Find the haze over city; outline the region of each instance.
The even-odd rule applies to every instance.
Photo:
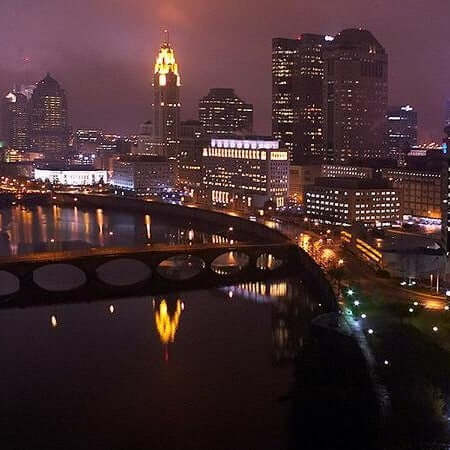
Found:
[[[362,27],[371,30],[389,54],[389,104],[412,104],[419,113],[419,141],[441,140],[444,100],[450,96],[450,58],[448,50],[448,14],[442,14],[449,6],[446,0],[392,2],[387,0],[363,1],[287,1],[211,2],[204,0],[159,2],[136,0],[124,1],[82,0],[75,2],[64,0],[59,1],[3,0],[0,21],[0,39],[8,44],[2,53],[1,90],[6,93],[15,83],[36,83],[48,72],[59,80],[67,92],[72,127],[99,127],[109,131],[124,133],[136,132],[139,124],[151,117],[151,77],[155,54],[160,46],[163,29],[168,27],[182,74],[182,115],[183,119],[196,118],[198,101],[212,87],[229,86],[255,106],[255,133],[271,134],[271,38],[276,37],[293,37],[309,32],[334,35],[346,27]]]

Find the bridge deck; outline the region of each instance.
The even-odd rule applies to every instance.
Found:
[[[96,247],[85,249],[35,253],[17,256],[0,257],[0,267],[5,267],[21,263],[42,262],[66,262],[95,256],[110,257],[115,257],[159,253],[167,253],[168,255],[201,251],[222,249],[228,251],[250,251],[258,249],[270,250],[271,249],[282,249],[294,245],[288,241],[283,244],[277,243],[273,244],[269,243],[264,245],[247,243],[221,244],[199,244],[185,245],[149,244],[144,246],[132,247]]]

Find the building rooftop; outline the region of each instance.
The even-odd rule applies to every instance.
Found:
[[[377,53],[385,54],[386,53],[384,48],[377,40],[370,31],[360,28],[351,28],[349,29],[345,29],[335,36],[333,43],[333,47],[350,48],[362,48],[366,47],[369,49],[375,49]]]
[[[382,179],[365,179],[350,177],[338,177],[334,178],[328,177],[317,177],[315,183],[316,186],[329,187],[351,189],[382,189],[391,188],[391,185],[388,180]]]
[[[134,162],[161,163],[166,162],[168,161],[166,157],[155,155],[151,155],[142,154],[138,155],[128,155],[122,156],[118,159],[123,162]]]
[[[54,163],[50,164],[48,164],[38,165],[36,168],[39,170],[65,171],[91,171],[100,170],[93,167],[95,166],[89,165],[69,165]]]

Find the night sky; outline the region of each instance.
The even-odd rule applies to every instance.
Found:
[[[5,93],[15,83],[39,81],[48,70],[67,90],[72,126],[76,127],[101,127],[108,131],[135,132],[139,123],[151,117],[151,73],[154,60],[165,27],[169,28],[182,76],[183,119],[196,118],[198,99],[212,87],[234,87],[240,96],[255,105],[255,131],[262,134],[270,134],[271,100],[271,37],[294,37],[305,32],[335,34],[344,28],[360,26],[371,30],[388,52],[390,59],[390,104],[409,103],[417,107],[420,121],[420,140],[440,139],[443,119],[444,99],[450,95],[450,0],[209,0],[2,0],[0,12],[0,90]]]

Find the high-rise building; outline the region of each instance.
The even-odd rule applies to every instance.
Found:
[[[293,157],[294,145],[294,131],[296,126],[297,116],[294,103],[295,97],[294,90],[295,80],[298,64],[298,40],[282,38],[276,38],[272,40],[272,134],[273,138],[281,141],[289,153],[290,159],[293,163],[296,159]]]
[[[236,95],[234,89],[228,88],[212,88],[206,96],[201,99],[199,103],[199,119],[204,129],[206,134],[219,137],[225,135],[233,134],[239,131],[243,131],[247,134],[251,134],[253,127],[253,105],[246,103]]]
[[[388,93],[388,57],[386,51],[369,31],[361,29],[347,29],[338,34],[324,52],[325,66],[324,100],[325,118],[325,141],[327,149],[327,156],[338,161],[344,161],[350,158],[378,158],[384,156],[385,115],[387,111]]]
[[[291,162],[299,164],[304,158],[312,156],[320,157],[324,156],[325,150],[323,138],[323,91],[324,69],[323,52],[328,43],[334,39],[330,36],[311,34],[303,34],[297,39],[275,38],[272,42],[272,131],[273,137],[282,141],[289,150]]]
[[[68,144],[68,115],[67,102],[65,92],[54,78],[47,74],[45,78],[38,83],[31,97],[31,127],[32,149],[44,153],[46,158],[52,158],[59,153],[66,151]]]
[[[180,115],[180,93],[181,79],[178,65],[175,58],[175,54],[167,35],[165,40],[162,44],[155,63],[153,79],[154,95],[153,110],[154,114],[153,127],[153,134],[154,140],[160,144],[160,148],[159,153],[166,154],[163,156],[176,156],[176,147],[179,141]]]
[[[409,105],[403,106],[395,106],[389,107],[387,115],[387,121],[386,144],[387,156],[394,159],[398,159],[404,154],[408,152],[410,148],[417,145],[417,126],[418,122],[417,117],[417,111]]]
[[[294,131],[294,162],[299,161],[303,158],[313,156],[321,158],[325,155],[325,148],[323,138],[323,127],[324,123],[323,104],[323,92],[324,70],[323,51],[327,44],[333,40],[331,36],[327,36],[312,34],[302,34],[298,40],[298,70],[296,74],[294,85],[294,103],[297,115],[297,122]]]
[[[29,105],[26,96],[18,92],[12,91],[7,94],[3,99],[2,106],[2,128],[3,136],[8,146],[14,150],[23,151],[28,151],[30,148],[30,118]]]

